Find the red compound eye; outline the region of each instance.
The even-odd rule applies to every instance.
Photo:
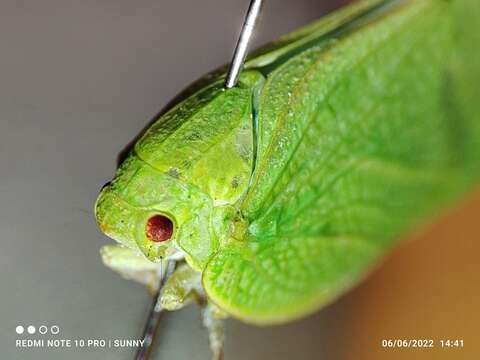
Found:
[[[173,225],[172,221],[168,218],[162,215],[153,215],[148,221],[146,225],[146,236],[152,241],[156,242],[160,242],[165,241],[170,239],[173,233]]]

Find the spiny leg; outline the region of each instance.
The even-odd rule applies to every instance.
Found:
[[[142,338],[142,345],[138,349],[135,360],[145,360],[149,359],[152,351],[153,344],[161,315],[164,309],[161,305],[161,298],[166,284],[174,272],[177,264],[174,260],[167,260],[166,269],[164,274],[162,274],[158,289],[158,293],[155,297],[145,326]]]

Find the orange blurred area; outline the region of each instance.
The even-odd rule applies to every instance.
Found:
[[[349,311],[342,320],[351,337],[345,359],[360,360],[391,359],[456,359],[480,359],[480,240],[480,191],[474,196],[436,223],[414,237],[395,250],[382,266],[360,286],[343,299]],[[384,348],[381,341],[385,339],[432,339],[434,348]],[[464,340],[464,348],[442,348],[440,340]]]

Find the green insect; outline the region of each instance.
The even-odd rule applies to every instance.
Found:
[[[117,171],[115,178],[102,190],[95,207],[96,219],[102,231],[122,245],[102,247],[103,260],[109,267],[156,290],[161,259],[185,259],[168,281],[160,303],[168,310],[177,309],[195,299],[209,304],[210,320],[226,315],[251,323],[265,325],[287,322],[318,310],[356,284],[401,238],[472,189],[480,180],[480,108],[477,94],[480,87],[480,3],[476,0],[361,0],[256,51],[247,60],[236,87],[224,89],[224,72],[213,73],[191,89],[143,133]],[[211,326],[214,351],[216,327]]]

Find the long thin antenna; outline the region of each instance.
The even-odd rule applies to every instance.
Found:
[[[143,345],[139,347],[135,356],[134,360],[148,360],[151,354],[156,333],[163,311],[163,309],[160,302],[164,286],[173,273],[176,267],[176,261],[172,260],[167,260],[166,270],[160,280],[159,289],[155,297],[149,314],[147,320],[142,337],[143,341]]]
[[[241,31],[228,72],[226,77],[225,86],[227,89],[235,86],[245,61],[249,43],[252,37],[254,29],[262,9],[263,0],[251,0],[251,2]]]

